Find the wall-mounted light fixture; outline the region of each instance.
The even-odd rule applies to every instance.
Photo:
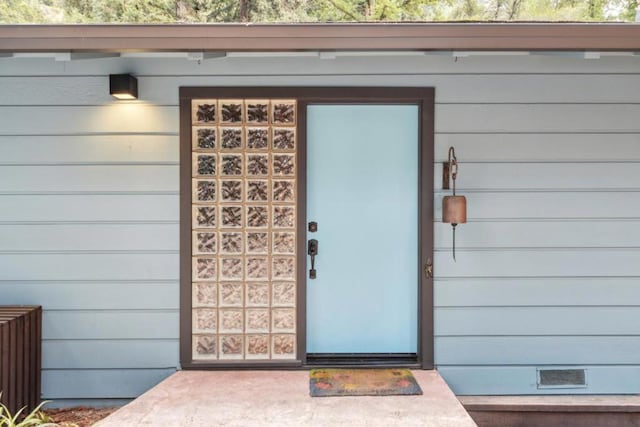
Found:
[[[451,180],[453,183],[453,195],[443,197],[443,223],[452,223],[453,233],[453,259],[456,260],[455,245],[455,231],[458,224],[467,222],[467,209],[466,198],[463,196],[456,195],[456,182],[458,171],[458,164],[454,148],[450,146],[448,154],[448,162],[443,163],[443,189],[449,189]]]
[[[138,95],[138,86],[136,78],[128,74],[113,74],[109,75],[110,89],[110,94],[117,99],[128,100],[137,99]]]

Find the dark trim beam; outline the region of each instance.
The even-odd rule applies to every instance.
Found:
[[[324,24],[311,23],[307,24],[204,24],[180,25],[0,25],[0,52],[46,52],[57,51],[90,52],[181,51],[258,51],[385,50],[552,50],[640,51],[640,24],[626,23],[381,23]]]

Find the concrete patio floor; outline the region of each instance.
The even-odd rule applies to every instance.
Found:
[[[100,427],[117,426],[271,426],[398,426],[459,427],[470,427],[476,425],[444,381],[436,371],[412,371],[425,394],[418,396],[346,397],[310,398],[309,393],[309,371],[180,371],[95,425]]]

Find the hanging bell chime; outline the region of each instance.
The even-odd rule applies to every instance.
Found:
[[[453,259],[456,260],[455,249],[455,232],[457,224],[467,223],[466,201],[466,197],[456,195],[456,182],[458,170],[458,165],[454,147],[449,147],[448,162],[444,166],[445,170],[445,174],[443,182],[445,183],[444,188],[446,189],[450,188],[448,184],[450,179],[453,181],[452,190],[453,188],[453,195],[443,197],[443,222],[452,224],[453,232]]]

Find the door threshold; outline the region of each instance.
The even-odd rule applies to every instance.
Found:
[[[413,353],[348,353],[344,354],[316,353],[307,354],[306,362],[306,366],[311,367],[338,367],[387,368],[404,368],[419,369],[420,365],[417,358],[417,354]]]

